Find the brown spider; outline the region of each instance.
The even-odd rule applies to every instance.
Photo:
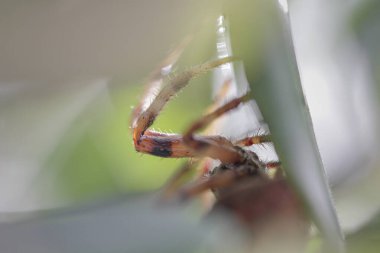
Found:
[[[184,47],[183,43],[166,58],[150,76],[147,90],[141,102],[133,112],[131,127],[133,131],[133,140],[136,151],[162,157],[207,157],[218,160],[222,163],[193,182],[177,191],[183,200],[192,197],[210,189],[214,192],[217,199],[213,209],[223,208],[229,210],[258,237],[269,234],[273,237],[281,239],[287,238],[289,234],[306,235],[308,227],[302,207],[296,195],[288,185],[278,162],[264,163],[254,152],[246,150],[242,147],[271,141],[269,135],[252,136],[233,142],[222,136],[212,135],[195,135],[196,132],[206,127],[220,116],[238,107],[250,99],[248,94],[236,98],[213,110],[194,122],[182,135],[157,132],[149,129],[165,105],[173,96],[187,85],[191,79],[224,64],[234,61],[233,57],[222,58],[193,67],[179,74],[169,77],[167,72],[161,71],[175,63]],[[181,177],[189,170],[190,165],[185,165],[170,181],[166,188],[172,190]],[[147,107],[146,105],[157,88],[158,93]],[[268,168],[277,170],[273,177],[269,176]]]

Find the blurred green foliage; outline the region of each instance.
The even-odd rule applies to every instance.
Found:
[[[80,201],[133,191],[144,191],[158,189],[184,160],[178,159],[166,159],[138,153],[134,150],[131,131],[128,127],[132,106],[136,105],[143,92],[144,88],[142,83],[134,86],[122,85],[122,81],[114,81],[110,86],[109,94],[104,94],[96,100],[92,102],[70,127],[58,146],[51,154],[45,166],[45,170],[55,171],[56,175],[55,187],[67,200]],[[205,75],[195,80],[180,94],[171,101],[152,127],[165,132],[176,132],[180,133],[195,119],[200,116],[210,101],[210,75]]]

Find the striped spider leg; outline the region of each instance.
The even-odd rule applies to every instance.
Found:
[[[239,149],[228,140],[221,136],[194,136],[193,133],[197,130],[207,125],[216,118],[228,111],[237,107],[240,103],[248,100],[248,94],[234,99],[196,122],[183,136],[179,134],[169,134],[160,132],[156,132],[148,129],[150,127],[165,105],[173,96],[188,84],[191,79],[214,68],[234,60],[231,56],[217,60],[208,62],[194,67],[171,78],[168,78],[167,83],[159,92],[147,109],[143,110],[139,113],[134,113],[132,121],[133,139],[136,151],[162,157],[202,157],[206,156],[219,160],[223,163],[235,163],[244,161],[246,158],[242,153],[240,147]]]
[[[133,137],[135,148],[138,152],[146,153],[162,157],[192,157],[205,156],[205,153],[201,153],[194,149],[194,143],[202,143],[202,150],[208,149],[208,156],[226,162],[232,162],[243,159],[233,146],[231,142],[224,138],[219,136],[197,136],[195,141],[190,132],[185,138],[179,134],[170,134],[148,130],[165,105],[173,96],[188,84],[191,79],[214,68],[224,64],[233,60],[232,56],[217,60],[212,61],[196,66],[173,77],[167,79],[167,83],[159,92],[147,109],[143,110],[139,113],[134,113],[132,121]],[[224,152],[220,153],[214,151],[215,149]]]

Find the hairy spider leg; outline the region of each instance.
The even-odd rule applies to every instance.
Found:
[[[141,113],[133,127],[134,129],[134,140],[138,143],[145,132],[153,123],[163,108],[166,104],[171,98],[188,84],[190,80],[214,68],[224,64],[232,61],[234,59],[231,57],[224,58],[198,65],[173,77],[169,79],[169,83],[161,89],[155,98],[146,110]]]
[[[131,118],[130,125],[133,129],[133,126],[144,109],[144,105],[148,104],[151,101],[149,101],[162,86],[165,77],[169,75],[172,71],[172,68],[178,60],[181,55],[182,55],[183,51],[191,40],[191,36],[187,36],[178,46],[174,48],[164,60],[160,62],[150,74],[147,79],[146,85],[145,86],[145,90],[139,104],[133,109]]]
[[[270,135],[258,135],[256,136],[250,136],[233,142],[233,144],[238,146],[245,147],[251,146],[253,145],[257,145],[265,143],[272,143]],[[278,171],[282,171],[281,164],[281,162],[277,161],[272,161],[270,162],[266,162],[265,164],[267,169],[275,170],[276,172]]]
[[[232,142],[221,136],[220,135],[217,143],[213,140],[201,139],[194,135],[195,132],[202,129],[207,126],[213,121],[222,115],[231,110],[237,107],[242,103],[247,101],[250,99],[248,93],[242,96],[234,99],[220,107],[210,113],[205,115],[198,120],[193,123],[188,130],[184,133],[183,138],[183,142],[194,150],[195,150],[197,154],[210,157],[219,160],[223,163],[228,163],[230,164],[243,162],[246,159],[244,155],[242,155],[241,150],[234,146]]]
[[[248,136],[246,137],[232,142],[234,146],[246,147],[249,146],[266,143],[271,143],[271,136],[268,134],[253,134],[255,135]],[[231,88],[231,84],[232,80],[228,79],[223,82],[223,83],[216,95],[213,103],[207,108],[206,112],[209,113],[217,109],[217,108],[223,101],[225,99],[229,89]],[[209,128],[210,127],[207,127],[206,132],[207,134]]]
[[[193,149],[188,147],[184,142],[182,136],[178,134],[173,134],[163,133],[147,130],[153,123],[155,119],[168,101],[179,91],[187,85],[191,79],[200,75],[214,68],[234,60],[233,56],[224,58],[202,64],[194,67],[169,79],[167,85],[163,87],[149,106],[145,111],[142,111],[133,124],[133,139],[136,151],[163,157],[194,157],[195,153]],[[219,143],[221,138],[217,136],[200,136],[199,139],[208,142]]]
[[[233,145],[244,146],[249,146],[257,144],[269,143],[272,142],[271,139],[270,135],[254,135],[252,136],[248,136],[248,137],[232,142],[235,144]]]

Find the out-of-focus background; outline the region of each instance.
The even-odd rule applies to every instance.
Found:
[[[195,37],[179,61],[178,70],[215,58],[215,21],[224,6],[218,1],[91,1],[12,1],[2,0],[0,4],[0,218],[4,223],[12,219],[15,213],[74,207],[101,201],[131,193],[157,190],[182,162],[175,159],[163,159],[139,154],[134,151],[128,123],[131,109],[138,101],[148,74],[188,33]],[[292,34],[302,83],[311,114],[320,151],[337,206],[338,217],[348,237],[349,249],[363,248],[379,241],[375,234],[380,228],[376,225],[380,204],[377,194],[379,175],[378,145],[380,65],[380,5],[376,0],[350,1],[288,0]],[[171,132],[180,132],[208,106],[211,97],[210,74],[197,79],[180,95],[180,99],[174,99],[158,119],[154,127]],[[253,16],[261,10],[252,10]]]
[[[1,145],[0,208],[3,212],[50,208],[126,192],[157,189],[171,173],[179,161],[153,158],[137,154],[132,147],[129,119],[132,106],[136,105],[142,92],[145,79],[153,69],[182,38],[197,29],[201,17],[207,17],[207,9],[203,3],[182,1],[176,2],[166,1],[154,3],[150,1],[112,1],[108,3],[84,1],[33,2],[3,1],[1,9],[1,58],[0,62],[1,92]],[[181,99],[181,103],[177,100],[165,111],[158,121],[159,127],[168,131],[180,131],[206,107],[210,95],[203,91],[211,89],[206,77],[199,80],[201,84],[192,86]],[[215,53],[212,40],[203,47],[204,37],[194,52],[185,54],[197,64],[211,58]],[[214,25],[214,20],[210,17],[209,23]],[[213,27],[209,35],[213,36]]]

